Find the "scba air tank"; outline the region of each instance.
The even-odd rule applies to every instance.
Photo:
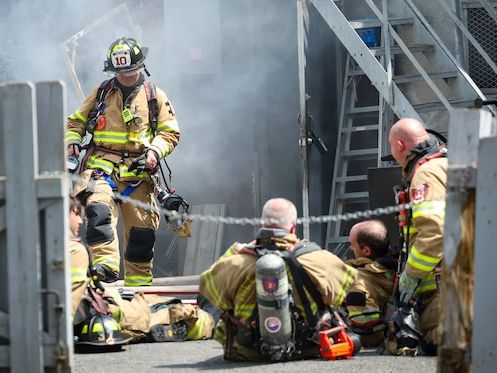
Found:
[[[292,350],[293,344],[290,340],[292,332],[292,327],[289,304],[288,279],[284,260],[280,256],[273,254],[267,254],[260,257],[256,263],[256,285],[259,325],[260,334],[262,338],[261,353],[274,361],[284,360]]]

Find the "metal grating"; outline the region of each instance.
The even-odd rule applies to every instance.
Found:
[[[481,45],[482,47],[495,62],[497,62],[497,25],[484,8],[469,8],[467,11],[468,30]],[[470,43],[469,46],[469,73],[471,77],[479,87],[483,89],[488,88],[497,88],[497,76],[492,70],[479,53]]]

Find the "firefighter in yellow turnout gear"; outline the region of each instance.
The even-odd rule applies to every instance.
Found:
[[[439,288],[441,263],[443,259],[443,243],[448,161],[446,157],[446,146],[440,144],[436,137],[428,133],[422,123],[414,119],[406,118],[395,123],[388,135],[393,157],[402,167],[403,179],[407,185],[407,191],[411,208],[407,226],[403,228],[403,237],[408,254],[404,269],[399,278],[399,301],[401,307],[415,302],[414,310],[419,314],[419,329],[414,335],[409,331],[403,335],[401,329],[394,337],[391,331],[385,345],[393,354],[411,354],[420,352],[426,354],[436,354],[436,347],[440,338],[439,321],[440,309]],[[420,343],[418,347],[412,342],[418,338]]]
[[[338,257],[310,242],[299,240],[295,234],[297,214],[295,206],[288,200],[279,198],[269,200],[264,206],[262,215],[263,223],[255,241],[248,244],[236,243],[229,247],[223,256],[200,276],[200,293],[222,312],[220,320],[217,325],[214,337],[224,348],[224,359],[258,361],[265,360],[257,346],[257,329],[255,322],[257,306],[256,295],[256,257],[253,250],[254,245],[262,245],[273,250],[295,252],[296,260],[309,277],[315,290],[324,305],[341,305],[351,285],[355,282],[357,271],[343,262]],[[297,359],[319,357],[319,346],[306,338],[306,331],[317,325],[311,325],[292,272],[287,270],[288,281],[291,286],[295,308],[295,332],[297,336],[295,343],[297,352],[290,359]],[[318,307],[313,298],[308,301],[314,317],[318,313]],[[264,325],[277,331],[279,320],[272,317],[272,325]],[[278,219],[279,223],[270,223],[271,219]],[[296,253],[302,249],[305,251],[300,256]],[[272,284],[277,286],[279,281],[275,280]]]
[[[126,340],[130,338],[134,341],[146,340],[160,342],[207,339],[211,338],[214,325],[213,317],[196,305],[182,304],[178,299],[151,294],[136,293],[124,298],[117,289],[107,288],[102,296],[106,309],[120,325],[122,337]],[[78,238],[79,227],[82,222],[81,215],[81,204],[72,197],[70,209],[70,220],[71,240],[69,250],[70,251],[72,292],[71,296],[72,310],[72,317],[75,323],[81,325],[95,313],[89,300],[88,287],[90,280],[88,274],[89,256],[87,251]]]
[[[78,110],[68,118],[66,133],[66,142],[69,156],[78,156],[85,135],[92,134],[92,140],[81,163],[82,181],[74,190],[84,202],[87,221],[86,240],[91,251],[93,261],[103,282],[112,282],[118,279],[120,264],[119,242],[116,229],[119,208],[121,210],[124,229],[124,281],[127,286],[152,285],[152,264],[155,235],[160,219],[158,213],[124,202],[119,204],[114,198],[113,192],[118,192],[144,203],[152,208],[156,207],[149,173],[155,171],[159,161],[171,153],[179,141],[180,133],[174,110],[164,92],[145,79],[144,71],[148,74],[144,62],[147,52],[135,39],[121,37],[110,46],[105,63],[104,71],[114,73],[115,77],[103,83],[92,91]]]
[[[385,323],[384,318],[384,308],[388,300],[393,293],[395,272],[398,264],[397,259],[389,254],[390,244],[389,235],[384,224],[378,220],[368,220],[356,224],[351,228],[349,236],[350,249],[354,254],[355,259],[346,260],[347,264],[357,269],[358,274],[356,283],[350,288],[345,304],[352,330],[359,334],[363,347],[374,347],[380,345],[384,340]]]

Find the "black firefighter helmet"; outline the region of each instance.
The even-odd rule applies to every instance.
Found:
[[[126,37],[122,37],[112,43],[108,50],[104,64],[103,72],[128,72],[146,67],[144,62],[148,52],[148,48],[144,47],[141,47],[137,40]]]
[[[132,338],[124,339],[122,335],[120,325],[111,316],[102,314],[96,313],[78,326],[75,331],[75,340],[76,346],[80,348],[84,346],[102,348],[115,348],[120,349],[121,346],[129,342]]]

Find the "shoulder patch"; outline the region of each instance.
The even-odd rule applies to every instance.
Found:
[[[424,184],[418,185],[411,187],[411,202],[414,203],[418,203],[422,202],[427,198],[429,190],[429,184],[425,183]]]

